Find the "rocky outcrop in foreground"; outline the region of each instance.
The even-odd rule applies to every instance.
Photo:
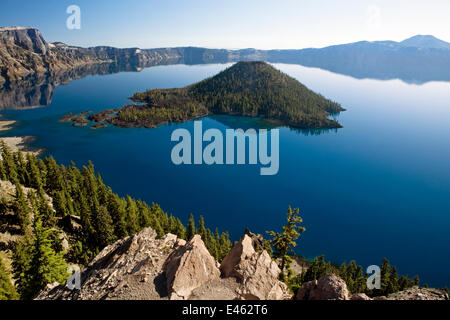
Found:
[[[215,260],[209,253],[199,235],[195,235],[189,243],[176,249],[170,254],[165,263],[164,267],[167,284],[167,290],[169,291],[171,299],[188,299],[193,290],[211,281],[218,281],[220,277],[220,273]]]
[[[239,293],[242,298],[247,299],[276,300],[289,299],[290,295],[286,285],[277,279],[281,271],[274,260],[272,260],[267,251],[263,250],[256,252],[251,239],[247,234],[240,241],[235,244],[228,255],[223,261],[220,267],[222,274],[226,277],[234,277],[239,280],[242,285],[239,289]]]
[[[387,300],[449,300],[449,296],[444,290],[431,288],[420,288],[416,286],[403,291],[391,294],[387,298]]]
[[[188,242],[169,233],[160,239],[156,239],[156,232],[149,227],[137,234],[118,241],[102,250],[81,272],[81,289],[70,290],[65,286],[54,283],[41,292],[36,300],[59,299],[90,300],[109,299],[136,299],[140,300],[177,299],[219,299],[223,300],[240,299],[290,299],[286,285],[277,279],[281,271],[265,250],[256,252],[249,235],[245,235],[232,249],[221,265],[210,255],[199,235],[195,236]]]
[[[413,287],[403,291],[392,294],[387,297],[384,296],[372,298],[363,293],[357,293],[350,295],[344,280],[333,274],[321,277],[319,280],[315,280],[304,283],[297,293],[295,297],[296,300],[449,300],[449,296],[444,290]]]
[[[319,280],[315,280],[304,283],[297,293],[296,298],[298,300],[349,300],[349,293],[345,281],[339,277],[333,274],[321,277]]]
[[[81,288],[70,290],[67,286],[56,283],[47,286],[35,299],[42,300],[101,300],[105,299],[134,300],[159,300],[163,299],[190,300],[233,300],[238,299],[259,300],[373,300],[364,293],[350,294],[344,280],[333,274],[303,284],[293,298],[285,284],[277,280],[281,270],[259,243],[256,235],[246,234],[233,247],[220,265],[209,253],[199,235],[195,236],[188,242],[172,234],[168,234],[158,240],[155,231],[148,227],[137,234],[118,241],[102,250],[81,272]],[[414,287],[387,297],[378,297],[374,299],[381,300],[449,300],[448,296],[443,290]]]

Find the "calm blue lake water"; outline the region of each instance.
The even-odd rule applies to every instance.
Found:
[[[172,130],[182,127],[193,130],[193,122],[164,126],[154,129],[127,129],[111,127],[99,130],[75,127],[57,121],[65,114],[116,107],[128,103],[127,97],[140,90],[184,86],[218,73],[229,65],[178,65],[153,67],[140,72],[88,77],[57,88],[51,104],[45,107],[27,110],[10,110],[1,112],[8,118],[20,120],[16,127],[3,135],[36,135],[35,147],[43,147],[60,162],[68,165],[71,159],[81,166],[91,159],[107,184],[120,194],[158,203],[167,211],[187,221],[190,213],[204,216],[208,226],[230,231],[234,239],[240,238],[246,226],[258,233],[280,228],[284,221],[287,206],[300,207],[306,230],[298,244],[298,253],[307,257],[325,254],[326,258],[337,263],[354,259],[364,266],[380,263],[386,256],[401,274],[419,275],[422,281],[434,286],[450,286],[450,83],[432,82],[421,85],[406,84],[401,81],[359,80],[321,70],[292,65],[275,64],[274,66],[296,78],[313,90],[341,103],[347,110],[338,117],[345,128],[316,135],[310,135],[285,128],[280,128],[280,170],[276,176],[259,176],[259,165],[229,166],[176,166],[171,163],[170,152],[175,143],[169,141]],[[222,116],[203,119],[203,127],[225,130],[229,126],[252,126],[250,119]]]

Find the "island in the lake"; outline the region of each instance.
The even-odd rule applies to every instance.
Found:
[[[213,77],[183,88],[165,89],[154,89],[134,94],[130,99],[137,104],[128,105],[118,109],[105,110],[89,116],[89,120],[97,122],[107,122],[119,127],[140,127],[153,128],[166,123],[187,121],[212,114],[225,114],[258,117],[273,123],[302,129],[321,128],[342,128],[341,124],[337,120],[329,117],[344,110],[340,104],[325,98],[321,95],[313,92],[296,80],[276,69],[266,62],[258,61],[241,61]]]

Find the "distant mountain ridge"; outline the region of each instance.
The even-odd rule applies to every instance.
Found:
[[[431,35],[417,35],[398,42],[392,40],[370,41],[359,41],[346,44],[341,44],[328,46],[321,48],[311,48],[296,50],[294,51],[309,50],[311,49],[316,50],[320,50],[343,47],[347,47],[352,46],[359,47],[367,45],[368,46],[381,46],[388,47],[392,49],[407,48],[436,49],[450,50],[450,43],[446,42],[435,37]]]
[[[399,43],[401,45],[405,47],[415,47],[419,48],[438,49],[443,49],[450,50],[450,43],[441,40],[431,35],[417,35],[415,36],[407,39]]]

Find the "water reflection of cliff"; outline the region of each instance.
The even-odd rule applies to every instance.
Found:
[[[48,82],[47,76],[43,75],[31,77],[21,82],[17,82],[10,86],[6,86],[0,89],[0,110],[7,109],[21,109],[37,107],[48,105],[51,101],[54,91],[56,85],[52,84]]]
[[[127,63],[123,64],[113,63],[103,63],[99,64],[87,64],[73,69],[69,69],[54,73],[36,74],[29,77],[21,81],[16,82],[4,85],[4,87],[0,87],[0,110],[11,109],[26,109],[47,106],[52,102],[53,95],[57,86],[67,84],[74,80],[83,78],[90,75],[104,75],[117,73],[126,71],[129,72],[138,72],[145,68],[153,65],[149,63],[145,64],[135,64]],[[177,61],[166,61],[166,64],[177,63]]]

